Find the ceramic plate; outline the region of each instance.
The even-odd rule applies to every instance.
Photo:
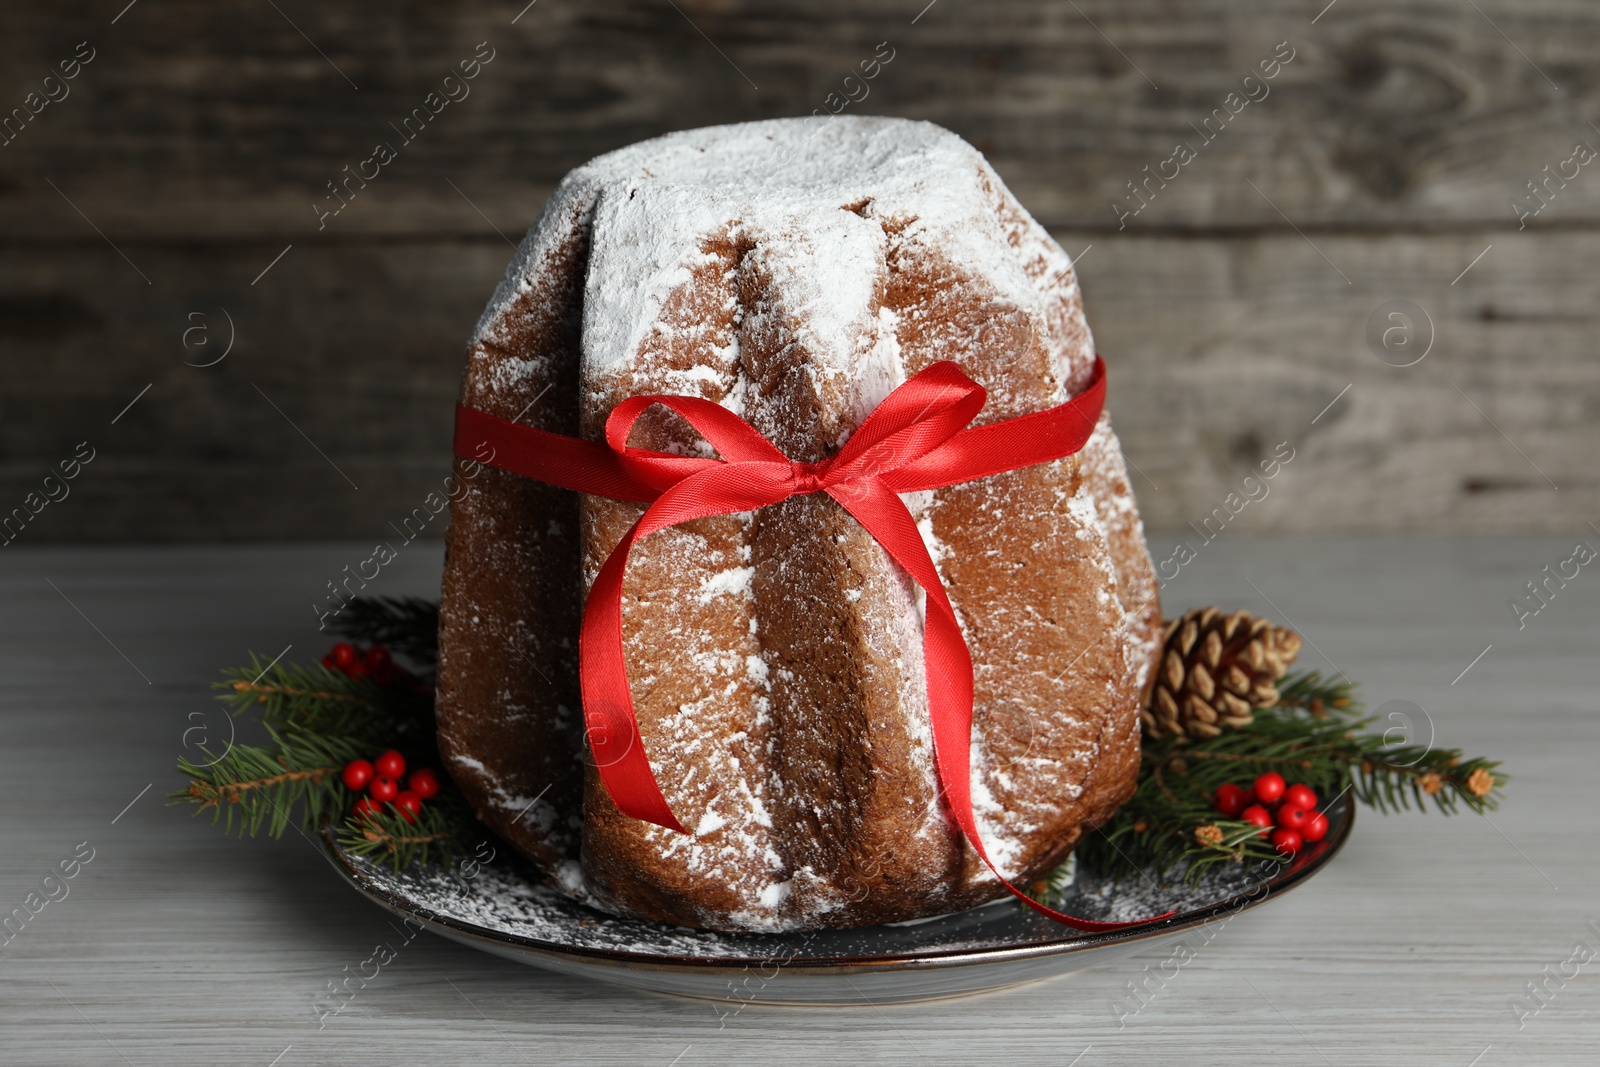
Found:
[[[401,917],[464,944],[532,966],[655,992],[743,1003],[848,1004],[907,1002],[985,992],[1083,970],[1271,901],[1315,874],[1339,851],[1351,832],[1355,812],[1347,796],[1328,809],[1329,834],[1288,863],[1249,873],[1237,865],[1220,865],[1193,886],[1136,874],[1102,878],[1080,874],[1055,903],[1068,913],[1099,920],[1124,920],[1177,911],[1163,921],[1104,933],[1082,933],[1056,925],[1010,899],[939,918],[859,929],[783,934],[722,934],[606,915],[559,894],[498,841],[492,860],[397,873],[344,852],[330,832],[323,839],[335,867],[359,892]]]

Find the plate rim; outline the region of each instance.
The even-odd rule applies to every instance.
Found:
[[[1346,796],[1335,799],[1341,816],[1315,854],[1309,853],[1263,883],[1214,903],[1164,919],[1113,931],[1095,932],[1016,945],[865,956],[784,957],[778,952],[765,956],[708,956],[634,952],[624,949],[585,947],[487,928],[458,918],[428,912],[373,881],[339,845],[332,824],[324,825],[319,836],[331,864],[358,893],[403,919],[410,919],[452,938],[556,958],[581,960],[590,964],[630,970],[721,973],[778,965],[786,971],[824,971],[835,974],[952,968],[1026,960],[1143,941],[1188,930],[1254,908],[1299,886],[1327,865],[1347,842],[1355,821],[1356,804]]]

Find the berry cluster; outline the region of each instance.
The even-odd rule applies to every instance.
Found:
[[[1271,771],[1256,778],[1249,791],[1233,783],[1222,784],[1212,800],[1217,810],[1227,818],[1238,819],[1261,827],[1260,837],[1270,836],[1271,844],[1281,853],[1292,856],[1307,844],[1323,840],[1329,828],[1327,816],[1317,810],[1318,798],[1316,792],[1305,784],[1288,784],[1281,774]]]
[[[362,650],[347,642],[339,642],[321,660],[322,665],[330,671],[337,671],[355,679],[367,679],[384,688],[402,687],[421,692],[426,686],[400,666],[394,663],[389,649],[382,645],[374,645]]]
[[[412,771],[401,789],[401,781],[407,766],[404,756],[396,750],[388,750],[373,761],[358,759],[350,761],[342,771],[342,783],[354,793],[365,791],[367,795],[358,800],[351,812],[356,817],[380,813],[386,803],[409,822],[414,822],[424,800],[437,795],[440,789],[440,781],[435,771],[423,768]]]

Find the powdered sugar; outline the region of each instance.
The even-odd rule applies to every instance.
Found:
[[[849,963],[868,956],[896,956],[1007,948],[1073,939],[1074,932],[1041,919],[1014,902],[1003,901],[959,913],[859,929],[784,935],[719,933],[606,915],[594,909],[577,882],[557,889],[503,856],[475,866],[474,877],[433,866],[398,872],[347,855],[342,857],[357,884],[424,922],[444,921],[505,939],[524,950],[557,948],[631,957],[637,962],[668,965],[741,958],[768,961],[811,959]],[[1277,894],[1263,887],[1263,876],[1275,882],[1284,876],[1281,866],[1253,874],[1240,864],[1218,864],[1191,884],[1174,874],[1159,882],[1148,872],[1130,872],[1106,877],[1076,873],[1064,898],[1054,903],[1071,913],[1106,921],[1134,921],[1175,909],[1180,915],[1226,902],[1232,911]],[[787,880],[766,887],[758,903],[765,913],[778,911],[793,889]]]
[[[727,825],[727,820],[712,810],[707,810],[702,816],[694,830],[694,836],[699,837],[704,837],[722,828]]]
[[[593,213],[593,234],[583,313],[583,360],[593,370],[634,358],[657,323],[664,299],[708,256],[703,247],[711,237],[749,240],[802,328],[801,339],[813,358],[813,373],[857,382],[863,414],[902,379],[893,313],[880,308],[874,291],[884,258],[883,220],[905,227],[905,239],[940,248],[954,268],[997,287],[997,296],[1020,308],[1039,306],[1039,286],[996,223],[997,196],[1012,211],[1023,213],[981,155],[958,136],[926,122],[842,116],[818,127],[801,120],[777,120],[678,132],[598,157],[563,180],[480,322],[479,337],[529,284],[539,249],[588,211]],[[1053,243],[1032,233],[1023,254],[1038,262],[1037,275],[1066,275],[1071,267]],[[1082,367],[1081,353],[1063,353],[1063,383]],[[796,138],[808,138],[805,153],[789,151]]]
[[[543,794],[528,796],[510,792],[496,784],[491,787],[489,802],[504,811],[514,812],[531,823],[547,829],[554,825],[557,815],[551,805],[541,802]],[[451,761],[456,767],[471,770],[491,781],[495,779],[482,762],[465,755],[453,755]]]
[[[995,798],[989,788],[989,778],[993,772],[981,735],[975,735],[972,746],[971,785],[972,803],[976,823],[990,859],[1003,876],[1012,877],[1017,873],[1014,866],[1021,849],[1018,837],[1030,828],[1024,825],[1019,826],[1014,813],[1007,811]],[[979,878],[993,878],[992,874],[986,870]]]
[[[699,594],[699,603],[706,604],[716,597],[723,595],[749,595],[755,568],[748,566],[726,568],[701,582]]]

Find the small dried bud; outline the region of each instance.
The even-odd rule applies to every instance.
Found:
[[[1319,698],[1314,698],[1309,705],[1310,714],[1316,717],[1326,717],[1327,713],[1323,701]]]
[[[1424,792],[1429,795],[1435,794],[1443,787],[1443,779],[1439,774],[1432,772],[1428,772],[1419,778],[1419,783]]]
[[[1135,833],[1144,833],[1149,827],[1149,823],[1145,820],[1141,819],[1134,824],[1133,829]]]
[[[1370,776],[1373,772],[1373,765],[1370,761],[1364,760],[1361,765],[1362,774]]]
[[[1197,828],[1194,832],[1194,838],[1202,847],[1221,848],[1224,836],[1222,830],[1214,824],[1207,824]]]
[[[1467,778],[1466,787],[1473,795],[1480,798],[1486,796],[1495,786],[1495,775],[1481,767],[1474,770],[1471,775]]]
[[[1169,766],[1174,773],[1180,775],[1187,775],[1189,769],[1186,760],[1180,757],[1175,757],[1170,761]]]

